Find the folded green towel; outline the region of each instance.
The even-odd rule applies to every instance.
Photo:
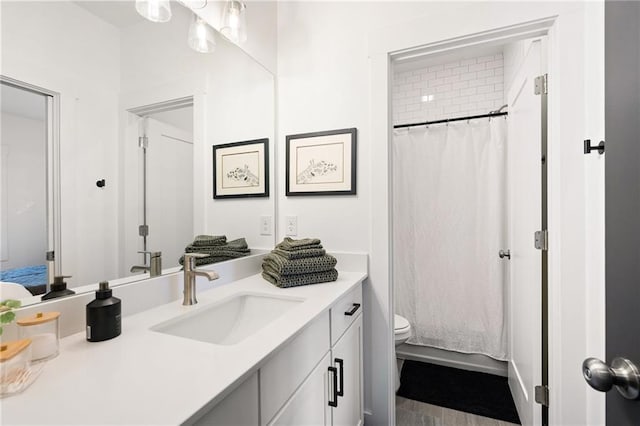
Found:
[[[312,257],[322,256],[326,254],[325,249],[319,248],[302,249],[294,251],[290,251],[282,250],[277,248],[271,251],[273,253],[286,258],[290,260],[295,259],[300,259]]]
[[[335,281],[338,279],[338,273],[336,269],[332,269],[328,271],[314,273],[294,275],[284,276],[278,274],[268,268],[264,268],[262,275],[264,279],[281,288],[285,288],[299,286]]]
[[[241,250],[248,249],[248,245],[245,239],[246,238],[240,238],[233,240],[226,243],[226,248],[232,250]]]
[[[203,246],[190,245],[185,248],[185,252],[192,253],[197,253],[220,254],[226,252],[230,252],[249,253],[250,251],[246,242],[245,238],[240,238],[224,244],[219,245]]]
[[[237,250],[215,249],[200,247],[195,247],[189,246],[185,248],[185,253],[198,253],[207,254],[210,256],[230,256],[235,258],[245,256],[250,253],[250,249]]]
[[[263,266],[267,265],[278,274],[283,275],[308,274],[308,273],[323,272],[330,270],[337,264],[336,258],[329,254],[308,258],[296,259],[290,260],[284,257],[278,255],[272,252],[267,255],[263,258]]]
[[[192,245],[197,246],[201,246],[220,245],[226,243],[226,236],[223,235],[219,236],[203,235],[199,235],[194,238]]]
[[[247,256],[247,253],[228,252],[225,254],[219,254],[217,253],[210,256],[200,258],[196,258],[195,261],[196,266],[209,265],[207,264],[217,263],[223,261],[230,260]],[[184,265],[184,256],[181,256],[179,260],[179,265]]]
[[[292,251],[308,249],[322,249],[321,240],[318,239],[306,238],[298,240],[295,240],[289,237],[285,237],[283,241],[276,246],[276,248],[281,250]]]

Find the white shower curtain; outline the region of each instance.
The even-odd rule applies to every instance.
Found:
[[[498,256],[499,250],[505,248],[506,218],[506,120],[493,118],[460,122],[396,131],[393,143],[393,272],[396,312],[409,320],[414,332],[408,343],[435,347],[467,353],[481,353],[503,361],[506,357],[506,340],[504,262]]]

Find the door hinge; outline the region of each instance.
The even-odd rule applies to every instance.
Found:
[[[542,405],[546,407],[549,407],[549,390],[548,386],[544,385],[537,385],[539,386],[535,386],[535,402]]]
[[[46,254],[46,261],[55,261],[55,251],[47,251]]]
[[[534,95],[548,94],[548,79],[547,74],[543,74],[543,75],[536,77],[534,81]]]
[[[147,149],[148,147],[148,138],[145,134],[145,136],[139,136],[138,139],[138,144],[140,148]]]
[[[139,225],[138,229],[139,235],[139,236],[144,237],[148,236],[149,234],[149,226],[147,225]]]
[[[534,247],[539,250],[548,250],[548,231],[546,230],[542,230],[540,231],[536,231],[534,235]]]

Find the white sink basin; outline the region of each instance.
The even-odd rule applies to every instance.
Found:
[[[232,345],[240,342],[258,331],[291,309],[303,302],[304,299],[256,294],[250,293],[243,293],[210,306],[205,307],[156,325],[150,329],[154,331],[204,342],[222,345]]]

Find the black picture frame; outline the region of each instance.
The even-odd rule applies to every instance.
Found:
[[[229,199],[263,197],[269,197],[269,138],[257,139],[216,145],[212,145],[213,155],[213,199]],[[258,169],[255,173],[253,169]]]
[[[290,135],[286,136],[286,171],[285,176],[286,196],[357,195],[357,128],[342,129],[309,133]]]

